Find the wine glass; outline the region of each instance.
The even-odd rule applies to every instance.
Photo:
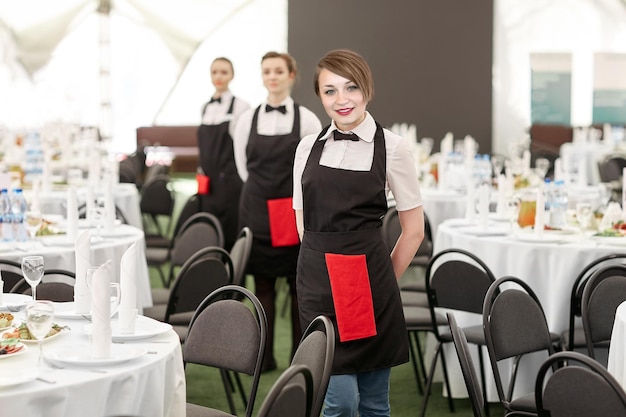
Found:
[[[510,227],[510,233],[513,234],[514,224],[517,222],[520,210],[521,203],[521,199],[516,196],[511,196],[506,200],[504,213],[506,217],[509,221]]]
[[[544,180],[549,170],[550,166],[550,161],[546,158],[537,158],[535,161],[535,166],[537,175],[539,176],[542,181]]]
[[[101,229],[103,225],[105,215],[104,208],[97,205],[90,209],[89,218],[91,219],[92,225],[96,227],[96,235],[93,240],[97,242],[104,240],[101,234]]]
[[[111,319],[115,315],[119,307],[121,293],[120,292],[120,283],[112,282],[109,287],[110,289],[110,313]]]
[[[40,230],[43,220],[41,212],[37,210],[29,210],[24,213],[24,222],[32,245],[34,245],[37,232]]]
[[[52,328],[54,313],[54,304],[50,301],[35,301],[26,306],[26,324],[31,335],[38,341],[39,350],[38,368],[43,369],[43,346],[42,341],[48,334]]]
[[[33,301],[36,301],[36,286],[40,283],[44,273],[44,261],[43,256],[37,255],[33,255],[22,258],[21,265],[21,269],[25,279],[32,288],[32,293]]]
[[[593,213],[592,207],[591,203],[581,202],[576,204],[576,217],[580,227],[581,233],[582,233],[589,228]]]

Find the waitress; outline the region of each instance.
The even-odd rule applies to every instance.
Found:
[[[276,277],[287,277],[291,290],[292,354],[297,346],[301,334],[295,289],[296,266],[299,249],[299,240],[292,204],[292,175],[295,150],[302,136],[311,134],[321,129],[321,123],[315,114],[294,102],[290,94],[297,72],[296,61],[287,53],[267,52],[263,57],[261,63],[263,83],[268,92],[267,100],[258,107],[245,112],[238,121],[234,136],[235,160],[239,174],[244,182],[239,213],[240,226],[249,226],[254,237],[247,272],[254,276],[256,294],[265,309],[268,322],[268,338],[263,366],[264,371],[275,369],[277,365],[273,354],[276,288]]]
[[[214,215],[220,220],[224,233],[226,250],[231,248],[238,234],[238,209],[242,183],[235,166],[233,151],[232,135],[236,119],[251,106],[242,99],[234,97],[228,87],[234,76],[234,70],[231,60],[220,56],[211,63],[211,80],[215,90],[209,102],[204,105],[202,112],[202,123],[198,129],[199,167],[197,176],[198,184],[198,193],[200,197],[202,211],[209,212]]]
[[[294,165],[294,190],[293,201],[302,242],[297,269],[297,290],[302,328],[318,315],[326,315],[334,322],[338,337],[332,374],[325,399],[324,416],[389,416],[389,384],[391,367],[408,361],[408,338],[397,281],[405,271],[424,237],[422,202],[414,160],[405,140],[379,125],[365,108],[373,98],[373,78],[369,67],[361,56],[349,50],[335,50],[326,54],[317,64],[314,88],[332,122],[319,133],[303,138],[297,149]],[[387,210],[387,194],[390,189],[396,200],[402,231],[390,255],[381,233],[382,220]]]

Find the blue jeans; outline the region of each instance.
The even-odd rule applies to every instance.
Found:
[[[356,417],[358,412],[358,417],[386,417],[390,416],[389,394],[390,368],[380,370],[353,374],[331,376],[325,399],[323,417]]]

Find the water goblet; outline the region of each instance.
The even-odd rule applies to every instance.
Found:
[[[44,273],[44,261],[43,256],[37,255],[30,256],[26,256],[22,258],[21,265],[21,269],[25,279],[32,289],[32,293],[33,301],[36,301],[36,286],[40,283]]]
[[[117,313],[119,306],[121,294],[120,289],[120,283],[112,282],[109,287],[110,289],[110,314],[111,318]]]
[[[30,240],[32,246],[34,246],[37,232],[39,231],[41,227],[43,222],[43,218],[41,212],[37,210],[29,210],[24,213],[24,221]]]
[[[584,202],[576,203],[576,217],[578,221],[580,228],[581,233],[582,233],[589,228],[592,218],[593,214],[592,205],[589,203]]]
[[[505,208],[504,212],[506,217],[509,221],[509,226],[511,235],[513,232],[515,223],[517,223],[519,215],[521,203],[521,199],[516,196],[512,196],[506,199]]]
[[[38,367],[41,371],[43,367],[43,346],[42,341],[48,334],[52,328],[54,313],[54,306],[52,302],[40,300],[41,301],[35,301],[26,306],[26,322],[29,332],[38,341],[39,351]]]
[[[92,239],[97,242],[104,240],[101,234],[101,229],[103,225],[104,221],[105,213],[103,207],[96,206],[90,209],[89,218],[91,219],[92,225],[96,227],[96,236]]]

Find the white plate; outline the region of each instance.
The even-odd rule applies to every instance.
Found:
[[[128,341],[144,339],[156,336],[166,332],[173,328],[170,324],[161,322],[145,316],[139,316],[136,318],[135,329],[135,333],[131,334],[125,334],[120,332],[119,327],[119,321],[116,320],[111,322],[112,332],[112,341]],[[84,329],[87,334],[91,334],[92,324],[84,326]]]
[[[12,357],[17,356],[24,353],[28,350],[28,346],[18,341],[17,346],[21,346],[21,348],[19,351],[9,354],[0,355],[0,359],[4,359]]]
[[[63,303],[55,303],[55,307],[54,316],[60,319],[81,320],[85,320],[90,318],[90,313],[83,314],[75,312],[74,307],[74,302],[65,302]]]
[[[461,227],[474,226],[478,223],[476,221],[463,218],[455,218],[451,219],[448,219],[444,221],[444,225],[451,227]]]
[[[626,246],[626,236],[622,237],[618,236],[592,236],[592,239],[599,243],[600,244],[614,246]]]
[[[15,373],[10,375],[4,374],[0,375],[0,388],[10,387],[22,384],[33,380],[37,378],[39,374],[37,368],[30,368],[26,369],[20,369],[19,373]]]
[[[48,360],[59,364],[82,365],[92,366],[107,365],[112,365],[122,363],[142,356],[146,354],[147,350],[139,346],[112,344],[110,348],[110,356],[106,358],[92,358],[92,347],[89,345],[80,345],[74,346],[69,350],[67,346],[56,351],[44,350],[44,357]]]
[[[476,236],[503,236],[508,235],[510,231],[508,227],[506,228],[495,228],[493,227],[484,229],[480,227],[476,226],[467,227],[460,229],[460,233]]]
[[[498,222],[510,222],[510,219],[504,215],[499,214],[494,212],[495,213],[489,213],[488,217],[489,219],[490,220]]]
[[[521,233],[513,236],[515,239],[523,242],[538,243],[555,243],[559,242],[563,240],[563,235],[559,234],[553,234],[545,233],[541,234],[529,233]]]
[[[54,339],[67,331],[69,329],[62,329],[62,330],[49,337],[46,337],[43,341],[43,342],[47,342],[53,339]],[[20,337],[20,342],[22,342],[28,344],[36,344],[39,342],[35,339],[21,339]]]
[[[70,238],[66,235],[56,235],[51,236],[46,236],[37,239],[45,246],[53,246],[66,247],[70,247],[75,245],[75,240]]]

